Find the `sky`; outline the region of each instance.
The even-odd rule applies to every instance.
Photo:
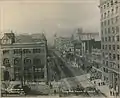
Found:
[[[82,27],[85,32],[99,32],[100,30],[100,12],[98,7],[99,3],[99,0],[43,0],[23,0],[16,1],[8,0],[10,1],[6,0],[4,1],[0,0],[0,31],[3,32],[7,31],[12,30],[18,34],[25,33],[39,33],[44,32],[50,42],[52,41],[53,37],[53,36],[56,32],[59,36],[65,36],[69,35],[74,32],[75,29],[78,28]]]

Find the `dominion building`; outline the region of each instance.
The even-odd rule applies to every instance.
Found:
[[[6,75],[10,77],[7,79],[4,73],[3,76],[4,78],[1,80],[9,80],[20,81],[18,80],[27,81],[40,81],[44,82],[47,81],[47,41],[45,36],[43,35],[45,34],[39,34],[25,35],[21,35],[17,36],[13,33],[12,32],[10,33],[4,33],[4,35],[1,40],[1,47],[0,45],[1,51],[1,65],[5,68],[3,72],[8,71],[9,75]]]
[[[103,59],[102,58],[103,72],[103,80],[107,82],[110,87],[114,89],[114,91],[119,92],[120,95],[120,0],[100,0],[100,4],[99,8],[100,6],[101,22],[101,34],[102,44],[101,42],[102,50],[102,57]]]

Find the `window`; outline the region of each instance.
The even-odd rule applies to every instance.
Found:
[[[120,55],[118,53],[117,56],[117,60],[120,60]]]
[[[102,35],[103,34],[103,30],[101,30]]]
[[[118,5],[116,8],[116,13],[118,13]]]
[[[116,5],[118,2],[119,1],[115,0]]]
[[[24,59],[24,64],[31,64],[31,59],[27,58]]]
[[[106,61],[106,66],[108,66],[108,61]]]
[[[101,22],[101,27],[103,27],[103,22]]]
[[[111,59],[111,53],[109,53],[109,59]]]
[[[104,45],[102,45],[102,46],[104,50]]]
[[[108,20],[108,25],[110,25],[110,20]]]
[[[107,29],[105,27],[105,33],[107,33]]]
[[[116,37],[117,41],[120,41],[119,35],[117,36]]]
[[[9,54],[9,50],[3,50],[3,54]]]
[[[109,3],[107,3],[107,7],[109,7]]]
[[[117,49],[120,49],[120,46],[118,45],[117,44]]]
[[[104,21],[104,26],[106,26],[106,21]]]
[[[113,41],[115,41],[115,37],[113,35]]]
[[[115,30],[113,26],[112,29],[112,33],[115,33]]]
[[[119,27],[117,25],[116,30],[117,34],[119,31]]]
[[[113,5],[113,0],[111,0],[111,5]]]
[[[38,58],[34,58],[33,61],[34,66],[40,66],[41,64],[41,60]]]
[[[112,14],[114,13],[114,9],[111,10]]]
[[[107,41],[107,37],[105,37],[105,41]]]
[[[102,37],[102,41],[104,42],[104,37]]]
[[[113,50],[115,50],[115,45],[113,45]]]
[[[105,49],[107,50],[107,45],[105,45]]]
[[[114,53],[113,55],[113,59],[116,59],[116,57]]]
[[[14,65],[16,65],[20,64],[20,58],[15,58],[14,61]]]
[[[32,52],[28,49],[23,49],[23,53],[25,54],[30,53]]]
[[[118,22],[119,18],[119,16],[116,16],[116,24]]]
[[[114,24],[114,18],[111,18],[111,24]]]
[[[111,37],[109,35],[108,39],[110,43],[111,40]]]
[[[101,14],[101,19],[103,19],[103,14]]]
[[[104,18],[106,18],[106,13],[104,13]]]
[[[105,56],[104,52],[102,53],[103,57]]]
[[[120,68],[120,65],[118,63],[118,68]]]
[[[111,45],[109,45],[109,50],[111,50]]]
[[[108,28],[108,33],[110,33],[110,28]]]
[[[14,49],[13,52],[14,50],[14,54],[20,54],[22,52],[21,49]]]
[[[105,73],[105,68],[103,68],[103,69]]]
[[[8,58],[4,58],[3,61],[3,66],[10,67],[10,62]]]
[[[106,5],[104,5],[104,10],[106,7]]]
[[[40,53],[41,51],[41,49],[33,49],[33,53]]]

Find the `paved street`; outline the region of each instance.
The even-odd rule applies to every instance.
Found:
[[[66,89],[70,89],[76,87],[78,86],[76,85],[82,85],[80,86],[85,87],[94,86],[94,84],[88,80],[88,77],[86,77],[90,74],[86,74],[82,69],[77,67],[78,66],[75,67],[72,62],[67,62],[66,59],[62,58],[60,53],[58,51],[54,51],[54,55],[59,59],[58,62],[62,62],[64,64],[61,66],[58,65],[60,70],[62,70],[62,71],[66,77],[62,79],[61,80],[64,85],[64,87],[68,88]],[[101,94],[95,94],[97,95],[89,93],[89,96],[104,96],[100,93]]]

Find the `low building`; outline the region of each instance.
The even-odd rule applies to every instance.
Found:
[[[2,37],[1,44],[1,65],[4,66],[5,66],[6,70],[8,70],[10,76],[10,80],[14,80],[31,81],[47,81],[47,41],[45,36],[43,35],[45,34],[41,34],[23,35],[15,36],[15,34],[13,33],[4,33],[4,36]]]

